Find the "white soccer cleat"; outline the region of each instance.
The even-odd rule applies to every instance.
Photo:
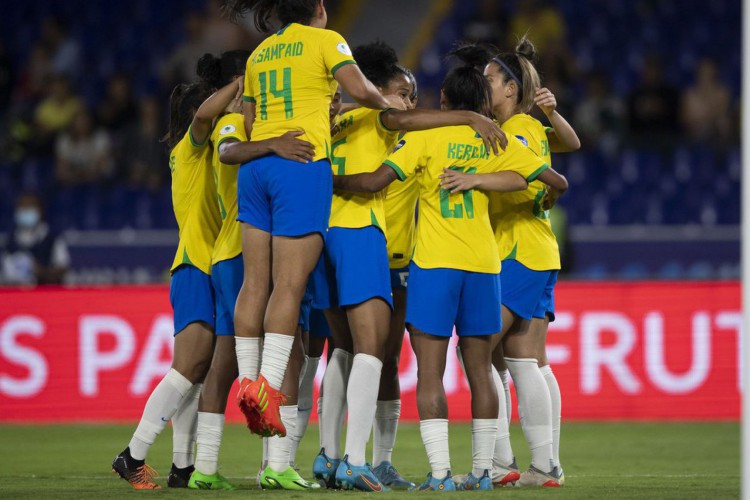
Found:
[[[510,465],[506,466],[494,466],[492,472],[492,482],[494,487],[514,486],[521,476],[519,469],[515,460]]]

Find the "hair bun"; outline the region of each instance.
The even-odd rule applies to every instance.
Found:
[[[221,86],[221,59],[216,57],[212,54],[206,53],[197,61],[197,75],[204,81],[217,88]]]
[[[519,56],[523,57],[533,62],[535,60],[537,53],[536,48],[526,35],[525,35],[519,40],[514,52]]]
[[[398,63],[398,57],[394,49],[381,40],[377,40],[368,44],[355,47],[353,51],[353,57],[358,64],[371,68],[376,72],[381,73],[387,73],[389,69]]]
[[[488,45],[471,43],[464,43],[456,46],[448,55],[456,57],[467,66],[474,67],[483,67],[490,62],[496,51],[493,51]]]

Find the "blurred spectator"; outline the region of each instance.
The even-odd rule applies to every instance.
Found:
[[[107,87],[107,94],[101,102],[98,109],[98,122],[112,133],[121,131],[133,125],[137,118],[137,104],[133,96],[130,81],[126,75],[122,74],[116,74],[110,78]]]
[[[242,24],[230,22],[223,14],[220,0],[209,0],[207,7],[207,20],[204,37],[207,45],[215,48],[216,52],[223,52],[231,50],[245,49],[246,50],[257,45],[264,37],[253,28],[252,33],[245,28]]]
[[[631,140],[638,146],[649,147],[654,146],[658,148],[671,146],[677,137],[679,130],[678,114],[679,94],[676,88],[664,80],[663,75],[661,58],[655,55],[650,55],[645,61],[642,69],[641,82],[630,94],[628,98],[629,131]]]
[[[160,102],[155,97],[147,97],[141,102],[139,122],[131,127],[126,133],[118,158],[119,167],[122,177],[131,187],[148,189],[154,191],[161,187],[166,176],[168,161],[168,154],[165,146],[159,141],[163,127]]]
[[[624,110],[624,103],[621,98],[613,93],[607,74],[596,71],[588,75],[586,79],[586,92],[577,106],[574,115],[574,125],[584,144],[599,147],[606,152],[613,153],[618,150],[622,142]]]
[[[565,43],[566,35],[566,27],[564,19],[559,10],[544,0],[525,0],[519,3],[517,12],[510,20],[509,38],[507,42],[509,47],[515,47],[517,40],[525,34],[533,41],[538,50],[542,54],[554,45]]]
[[[28,101],[35,99],[44,93],[45,89],[50,83],[53,76],[52,67],[52,54],[50,48],[45,44],[41,42],[37,42],[31,49],[28,63],[21,73],[17,89],[18,98]]]
[[[208,52],[212,53],[217,51],[206,38],[206,21],[200,12],[189,12],[186,16],[184,21],[186,40],[178,46],[166,62],[162,65],[161,74],[162,80],[169,89],[178,82],[192,82],[197,80],[196,65],[199,58],[204,54]]]
[[[42,31],[42,39],[52,50],[51,68],[54,73],[67,75],[71,80],[81,76],[81,50],[77,41],[69,36],[68,28],[61,19],[51,17],[43,20]]]
[[[731,100],[729,88],[719,81],[715,61],[704,59],[697,64],[695,83],[683,93],[680,112],[682,125],[688,136],[692,141],[723,146],[727,143],[731,136]]]
[[[57,75],[52,78],[48,85],[48,92],[47,96],[37,107],[35,111],[35,123],[38,129],[39,134],[44,138],[48,138],[67,128],[82,106],[81,100],[74,94],[69,80],[65,76]]]
[[[501,10],[500,3],[495,0],[480,0],[476,17],[468,22],[464,30],[464,38],[475,42],[497,44],[500,36],[504,31],[503,13]]]
[[[112,159],[111,141],[108,133],[103,129],[95,129],[92,117],[89,111],[82,108],[75,116],[70,126],[69,130],[59,136],[55,147],[56,159],[56,177],[59,183],[66,186],[70,186],[103,180],[111,173]]]
[[[8,108],[12,92],[14,77],[13,68],[11,60],[1,39],[0,42],[0,118],[3,117]]]
[[[63,238],[52,231],[46,221],[42,203],[38,196],[31,194],[24,194],[19,197],[16,203],[14,226],[9,234],[9,239],[2,255],[2,270],[3,282],[8,284],[29,285],[61,284],[71,264],[67,246]]]

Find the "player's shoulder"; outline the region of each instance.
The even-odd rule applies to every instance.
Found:
[[[211,140],[214,144],[223,137],[233,136],[239,133],[244,133],[244,116],[240,113],[229,113],[220,117],[217,121],[211,135]]]
[[[539,120],[525,113],[520,113],[513,116],[503,123],[501,127],[503,131],[518,138],[524,146],[529,146],[529,141],[537,140],[541,137],[545,135],[545,127]]]

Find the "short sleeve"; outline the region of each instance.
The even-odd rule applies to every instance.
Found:
[[[230,113],[221,117],[217,123],[212,134],[212,140],[214,148],[219,148],[220,145],[228,140],[243,142],[247,140],[244,124],[244,115],[237,113]]]
[[[255,102],[254,91],[252,79],[252,74],[250,69],[252,56],[247,62],[244,79],[243,102]]]
[[[326,67],[332,76],[335,72],[342,67],[349,64],[356,64],[349,46],[342,36],[334,31],[326,30],[324,36],[321,41],[321,53]]]
[[[426,149],[426,143],[422,134],[418,133],[406,133],[398,142],[384,162],[395,171],[399,179],[403,181],[412,175],[420,167],[425,165],[427,160]]]
[[[210,141],[210,136],[208,137],[201,143],[196,142],[193,137],[192,130],[192,124],[186,133],[187,142],[185,141],[190,147],[192,153],[194,154],[206,147],[207,147]]]
[[[509,137],[508,145],[503,154],[495,158],[491,170],[495,171],[508,170],[517,172],[529,182],[533,181],[545,170],[550,166],[530,149],[524,146],[518,138],[514,137]]]

